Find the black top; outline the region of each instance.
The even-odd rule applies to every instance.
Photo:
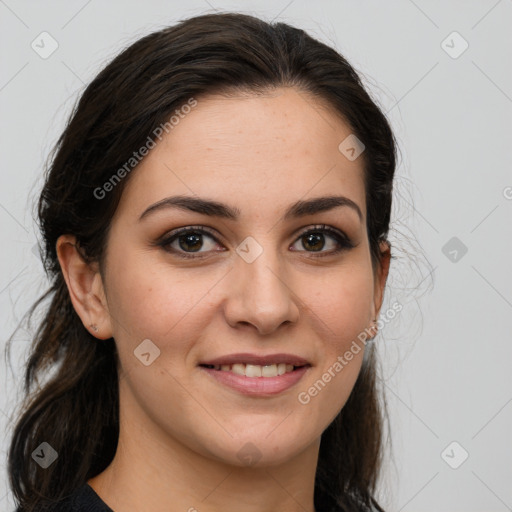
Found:
[[[79,488],[68,498],[52,512],[114,512],[98,495],[89,484],[85,483],[82,487]]]
[[[42,512],[115,512],[107,505],[106,505],[89,484],[85,483],[84,485],[74,491],[71,495],[55,504],[43,506],[39,509]],[[15,512],[21,512],[20,507]]]
[[[85,483],[84,485],[74,491],[71,495],[55,504],[43,506],[36,512],[114,512],[98,495],[88,483]],[[336,511],[344,512],[338,507],[336,506],[328,509],[333,512]],[[23,512],[21,508],[19,508],[14,512]]]

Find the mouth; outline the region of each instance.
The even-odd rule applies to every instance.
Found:
[[[244,363],[236,363],[234,364],[224,364],[220,365],[204,364],[200,364],[199,366],[212,370],[224,372],[230,372],[234,374],[251,378],[259,378],[257,377],[269,378],[276,377],[299,370],[299,369],[312,366],[310,364],[296,365],[285,363],[261,365]]]
[[[206,375],[214,381],[237,392],[254,397],[268,397],[277,395],[295,386],[308,372],[312,365],[306,359],[290,354],[277,354],[262,356],[254,354],[234,354],[202,362],[198,366]]]

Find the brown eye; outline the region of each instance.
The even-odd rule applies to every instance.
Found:
[[[212,251],[218,244],[214,236],[203,228],[184,227],[172,233],[159,242],[157,244],[169,252],[175,254],[179,257],[188,258],[199,258],[204,257],[207,253]],[[204,236],[215,243],[210,242],[210,250],[208,250],[208,244],[204,242]],[[206,245],[207,250],[201,251]],[[197,252],[197,256],[193,254]]]
[[[321,227],[311,229],[301,234],[299,238],[295,243],[301,241],[301,245],[307,252],[318,253],[311,255],[321,257],[336,254],[343,250],[352,248],[354,245],[344,234],[326,226],[319,226]],[[330,250],[324,251],[322,250],[326,245],[326,238],[334,241],[330,245],[335,247]]]
[[[184,250],[190,249],[194,252],[200,249],[203,244],[201,240],[202,234],[193,233],[191,234],[181,235],[177,238],[179,247]]]
[[[318,251],[322,249],[325,244],[324,235],[323,233],[309,233],[302,236],[303,244],[304,248],[310,248],[314,251]]]

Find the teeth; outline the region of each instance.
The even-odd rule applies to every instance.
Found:
[[[258,365],[237,363],[232,365],[217,365],[213,366],[213,369],[221,371],[230,371],[236,374],[252,378],[257,377],[275,377],[294,371],[294,365],[283,363],[267,365],[262,366]]]
[[[262,366],[256,365],[247,364],[246,366],[245,364],[245,375],[248,377],[261,377],[262,375]]]
[[[232,366],[232,372],[239,375],[245,375],[245,365],[243,364],[235,364],[233,365]]]

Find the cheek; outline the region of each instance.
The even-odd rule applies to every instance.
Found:
[[[306,303],[313,313],[310,318],[317,323],[316,328],[320,330],[320,338],[326,341],[326,350],[331,353],[344,351],[347,345],[369,326],[368,320],[373,302],[373,279],[367,268],[354,265],[349,268],[345,268],[336,274],[331,274],[328,281],[321,282],[321,289],[315,292]]]
[[[154,337],[164,343],[167,335],[171,336],[173,330],[179,330],[182,321],[201,309],[202,300],[216,281],[211,275],[198,273],[196,269],[178,269],[156,264],[148,265],[148,259],[138,258],[134,258],[121,268],[111,275],[109,309],[112,316],[126,327],[131,336]]]
[[[113,328],[113,334],[124,371],[129,372],[142,366],[135,356],[146,347],[158,355],[150,365],[153,370],[157,369],[174,374],[180,374],[183,364],[194,345],[208,329],[210,305],[207,292],[217,284],[221,276],[192,268],[184,269],[171,268],[169,265],[149,264],[147,259],[123,256],[124,266],[110,272],[109,287],[109,307]]]
[[[315,293],[308,304],[313,314],[309,318],[314,324],[313,328],[321,343],[322,356],[319,361],[320,368],[313,381],[307,382],[311,387],[303,390],[307,395],[301,403],[311,400],[314,404],[311,409],[317,408],[316,413],[320,416],[330,413],[333,419],[349,397],[360,371],[366,345],[361,341],[369,324],[369,317],[373,301],[373,279],[366,266],[355,265],[344,269],[336,276],[332,276],[328,284],[324,283],[322,290]]]

